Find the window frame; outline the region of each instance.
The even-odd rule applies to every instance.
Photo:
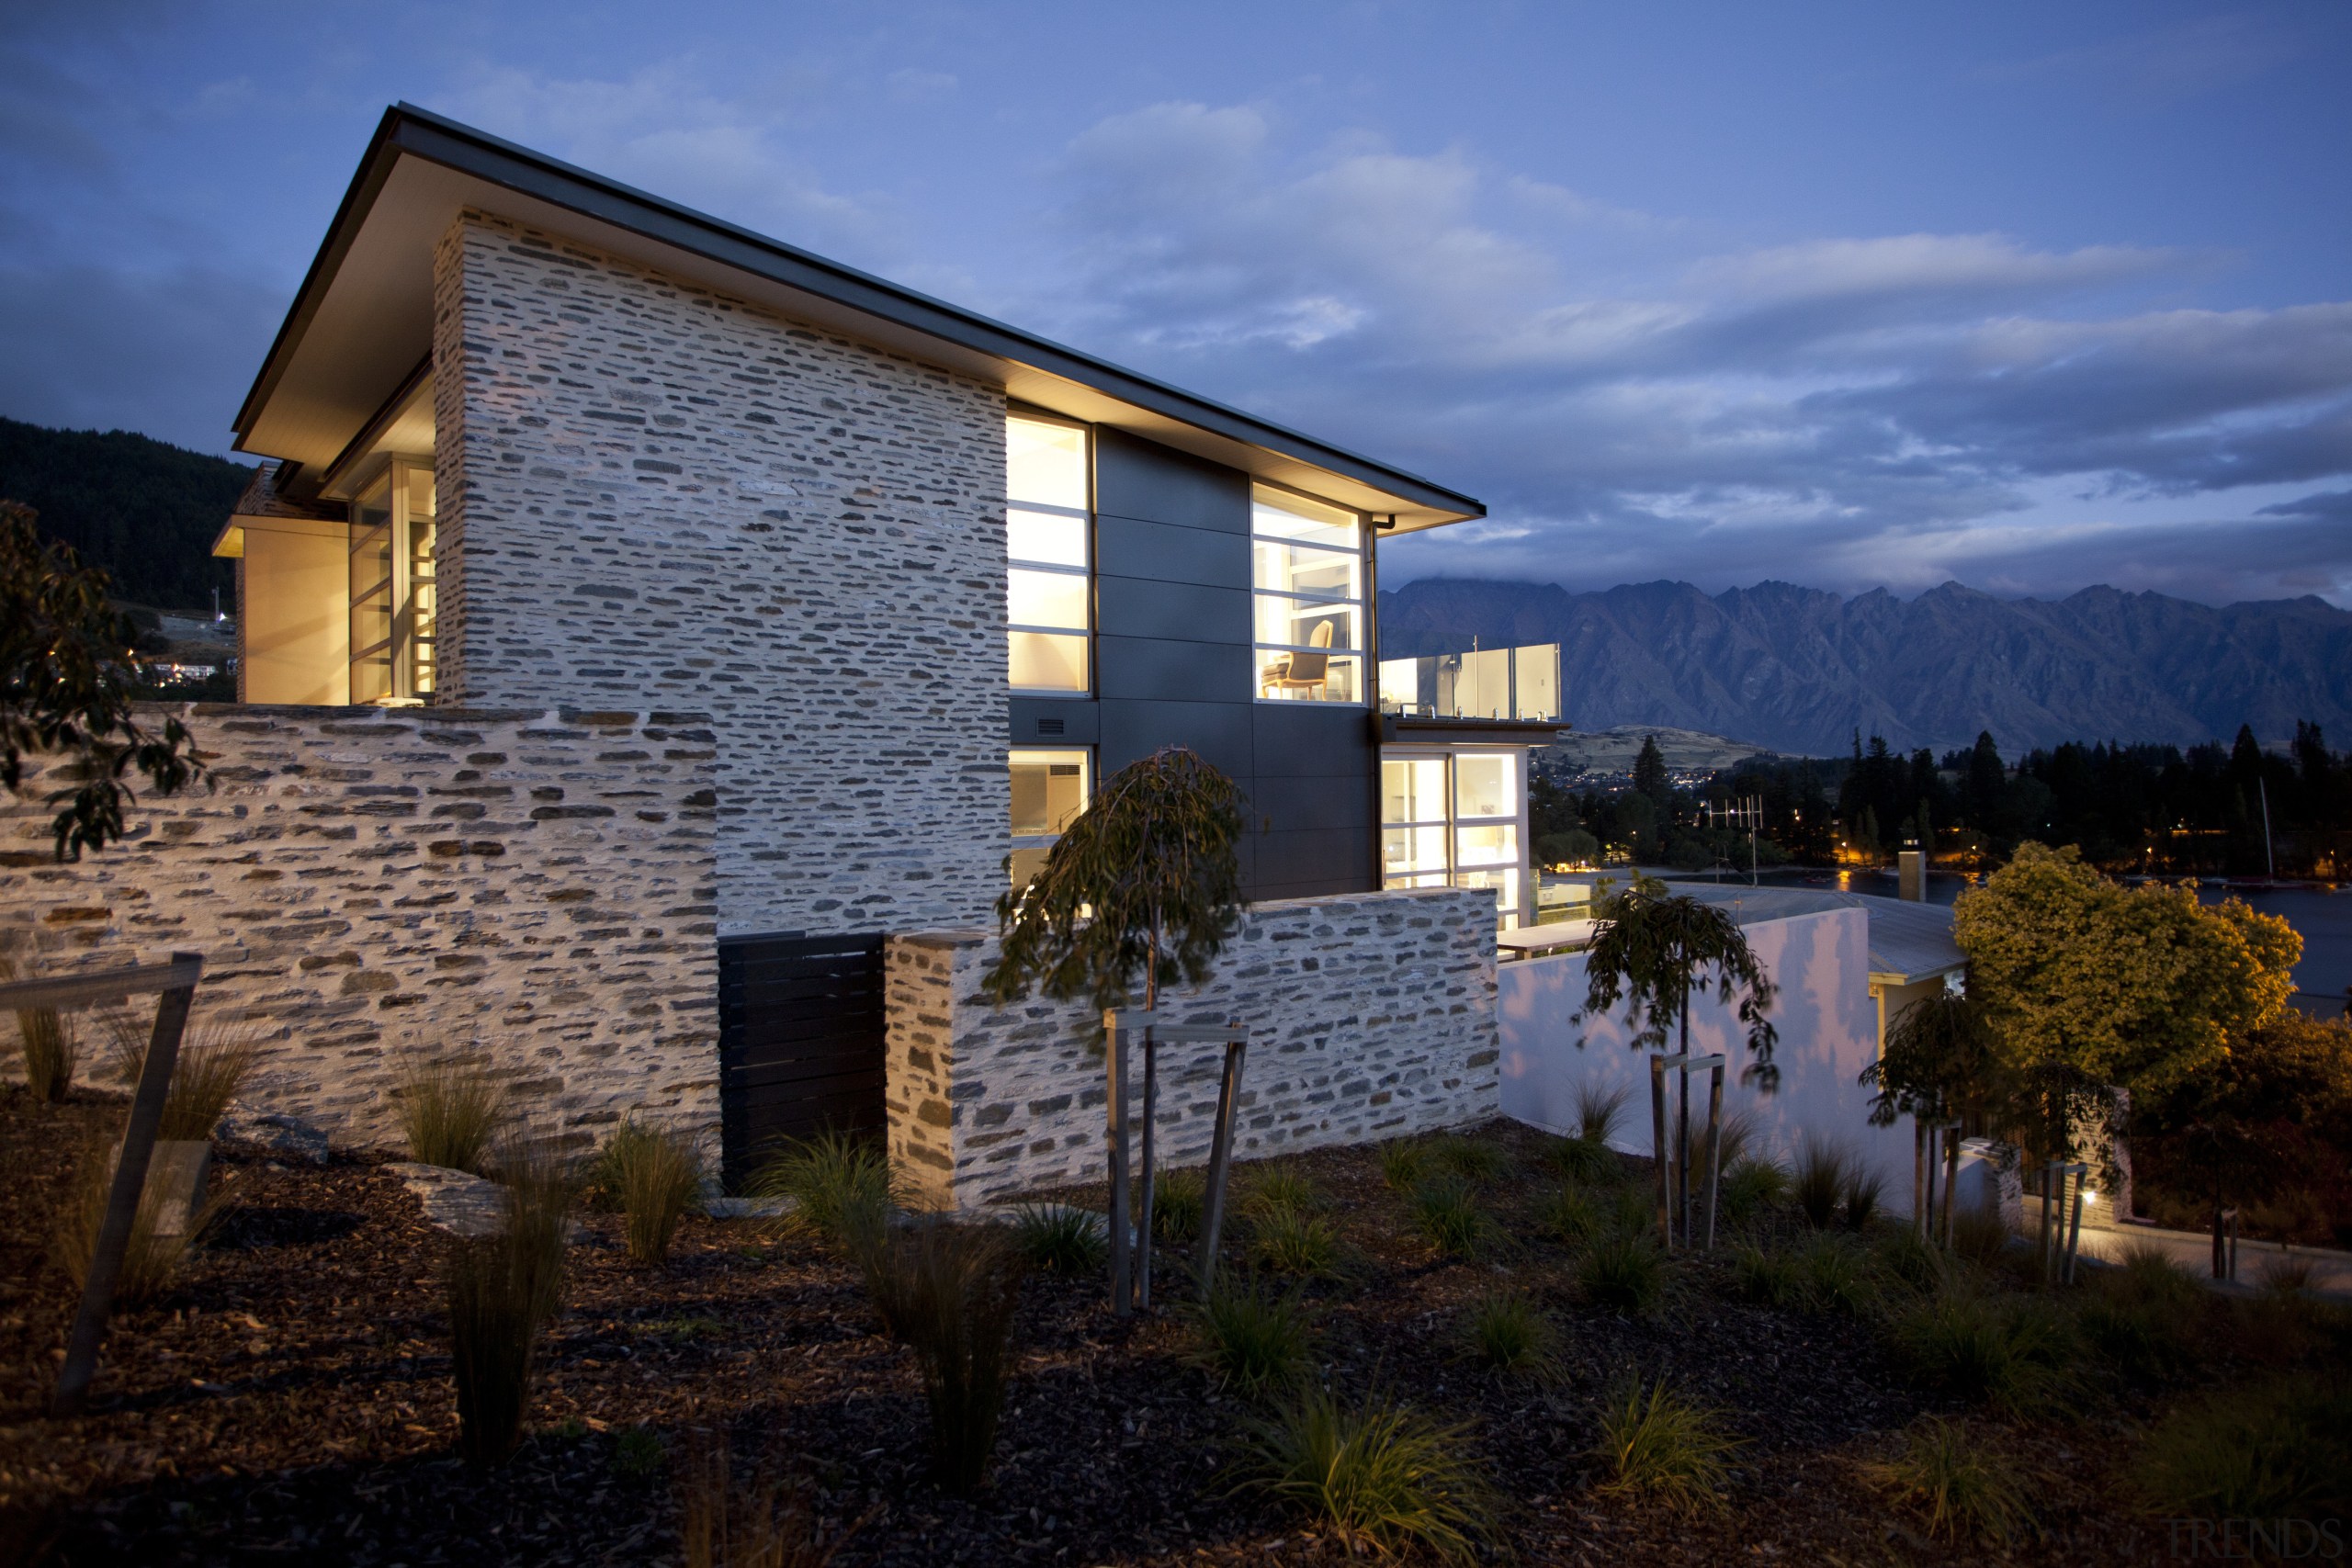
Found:
[[[1009,465],[1006,495],[1006,688],[1011,694],[1078,699],[1093,697],[1098,682],[1096,562],[1094,447],[1093,428],[1085,423],[1023,409],[1006,409],[1005,424],[1017,421],[1076,431],[1081,435],[1081,461],[1087,505],[1082,509],[1016,499],[1012,495]],[[1012,620],[1012,574],[1015,571],[1074,577],[1082,581],[1086,625],[1080,628],[1045,626]],[[1012,639],[1015,634],[1079,639],[1082,648],[1084,681],[1077,686],[1027,686],[1012,683]],[[1076,520],[1080,525],[1085,558],[1083,566],[1019,558],[1012,555],[1011,516],[1015,511]]]
[[[439,663],[437,480],[432,456],[395,453],[355,490],[347,513],[346,646],[347,695],[354,705],[413,706],[429,703],[436,686]],[[411,508],[412,480],[421,472],[436,490],[434,514],[420,519]],[[384,573],[362,590],[357,581],[363,551],[383,553]],[[364,663],[381,665],[383,691],[362,698],[359,673]],[[363,645],[357,631],[363,613],[382,616],[386,635]],[[421,556],[414,547],[419,524],[433,530],[433,541]],[[419,590],[434,593],[434,604],[422,612],[424,633],[420,637]],[[381,594],[389,601],[379,610],[363,611],[363,604]],[[363,522],[363,511],[380,506],[381,522]],[[420,661],[419,643],[428,649]],[[419,683],[420,662],[425,678]]]
[[[1086,746],[1013,746],[1007,749],[1008,785],[1012,768],[1025,759],[1049,766],[1061,760],[1075,759],[1080,769],[1080,814],[1091,806],[1095,782],[1096,764],[1094,748]],[[1008,879],[1017,888],[1027,885],[1025,880],[1017,880],[1019,861],[1023,852],[1051,851],[1068,827],[1043,833],[1011,832],[1007,869]]]
[[[1524,750],[1485,744],[1382,747],[1379,756],[1380,766],[1442,761],[1442,787],[1438,799],[1443,816],[1422,815],[1407,821],[1391,821],[1388,813],[1389,792],[1384,776],[1380,796],[1380,871],[1382,890],[1435,886],[1480,887],[1496,891],[1498,930],[1515,930],[1533,919],[1530,901],[1533,880],[1528,832],[1528,765]],[[1510,770],[1514,808],[1508,814],[1465,814],[1462,809],[1460,763],[1465,760],[1504,759]],[[1441,832],[1446,863],[1442,871],[1418,868],[1396,873],[1388,870],[1388,834],[1393,831]],[[1517,859],[1508,863],[1468,864],[1463,860],[1462,835],[1465,829],[1510,828]],[[1516,886],[1470,880],[1489,877],[1507,878],[1516,874]],[[1514,893],[1508,903],[1498,896],[1503,890]],[[1430,810],[1417,799],[1417,810]]]
[[[1253,479],[1250,489],[1250,607],[1252,702],[1273,705],[1306,705],[1327,708],[1366,707],[1375,699],[1374,629],[1369,608],[1374,597],[1374,520],[1369,514],[1288,487]],[[1261,545],[1352,561],[1355,597],[1337,596],[1263,585],[1259,571]],[[1355,668],[1353,697],[1269,695],[1266,675],[1272,655],[1325,652],[1332,661],[1345,660]],[[1261,618],[1267,602],[1281,602],[1291,615],[1317,605],[1352,614],[1355,645],[1346,649],[1263,639]],[[1340,546],[1298,537],[1261,532],[1257,522],[1261,497],[1270,500],[1272,510],[1283,511],[1283,501],[1297,502],[1320,512],[1342,514],[1351,521],[1355,543]]]

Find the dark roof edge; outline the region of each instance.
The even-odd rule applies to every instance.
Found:
[[[1468,495],[1082,353],[577,167],[403,102],[387,110],[234,423],[240,438],[249,430],[372,203],[401,154],[413,155],[981,354],[1030,366],[1178,422],[1330,470],[1436,510],[1482,518],[1487,508]]]
[[[1380,740],[1390,742],[1481,742],[1489,744],[1543,746],[1556,743],[1572,732],[1572,726],[1564,721],[1535,721],[1404,716],[1384,712],[1376,715]]]

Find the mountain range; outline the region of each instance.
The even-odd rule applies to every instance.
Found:
[[[1565,715],[1580,730],[1649,724],[1707,731],[1797,756],[1845,753],[1857,729],[1904,749],[1963,747],[1988,730],[2007,756],[2067,740],[2226,741],[2245,723],[2267,743],[2290,739],[2299,718],[2321,723],[2339,747],[2352,738],[2352,614],[2313,596],[2215,607],[2161,594],[2093,586],[2055,601],[1998,598],[1952,581],[1905,601],[1883,589],[1850,597],[1773,581],[1711,595],[1689,582],[1656,581],[1587,592],[1524,581],[1422,579],[1378,595],[1382,655],[1393,658],[1521,644],[1560,643]]]

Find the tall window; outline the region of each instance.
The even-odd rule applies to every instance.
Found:
[[[1523,805],[1518,752],[1464,752],[1384,757],[1382,764],[1382,843],[1384,887],[1459,886],[1493,889],[1502,929],[1513,929],[1520,921],[1525,875]]]
[[[397,460],[353,503],[350,537],[350,700],[355,704],[404,705],[423,701],[435,691],[437,603],[435,575],[435,500],[434,470],[429,461]]]
[[[1091,600],[1090,571],[1091,512],[1086,430],[1081,427],[1014,415],[1007,419],[1008,558],[1008,676],[1012,690],[1048,693],[1085,693],[1091,686],[1089,643]]]
[[[1012,849],[1010,878],[1014,887],[1024,887],[1038,874],[1054,842],[1089,802],[1091,755],[1088,750],[1014,749],[1010,753]]]
[[[1253,492],[1252,532],[1255,642],[1261,699],[1358,704],[1364,700],[1363,546],[1361,520],[1355,513],[1261,487]]]

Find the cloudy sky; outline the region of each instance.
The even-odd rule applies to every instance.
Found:
[[[1951,577],[1995,592],[2052,595],[2098,581],[2219,602],[2314,592],[2352,607],[2352,15],[2342,4],[1714,5],[1444,4],[1023,5],[243,4],[11,1],[0,20],[0,414],[226,448],[229,421],[385,105],[402,98],[1391,460],[1486,499],[1491,520],[1385,551],[1388,581],[1426,574],[1527,577],[1582,588],[1661,577],[1914,592]]]

